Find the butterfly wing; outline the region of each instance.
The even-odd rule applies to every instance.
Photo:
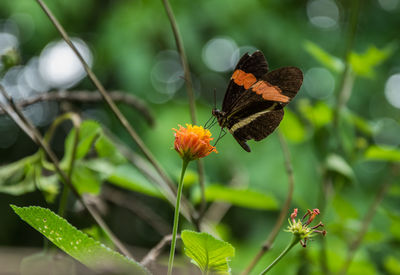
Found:
[[[235,102],[230,105],[231,109],[226,113],[228,129],[238,142],[246,151],[250,152],[250,148],[245,141],[253,139],[258,141],[263,139],[273,132],[283,118],[283,108],[297,93],[301,86],[303,78],[302,72],[297,67],[285,67],[269,72],[261,77],[248,89],[238,96]]]
[[[265,138],[273,132],[279,125],[283,117],[284,113],[283,109],[276,109],[278,110],[273,110],[269,112],[264,113],[258,116],[253,120],[251,122],[247,123],[231,132],[234,137],[238,143],[242,146],[242,148],[248,152],[252,152],[246,141],[253,139],[259,141]]]
[[[229,113],[235,105],[237,105],[239,99],[251,85],[268,72],[268,65],[266,59],[261,51],[257,51],[250,55],[247,53],[242,56],[237,65],[232,76],[227,89],[223,102],[222,107],[222,112]]]

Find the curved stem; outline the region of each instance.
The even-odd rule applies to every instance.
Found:
[[[291,248],[297,244],[300,240],[300,239],[298,236],[294,235],[293,234],[291,242],[288,245],[280,255],[265,269],[260,273],[260,275],[264,275],[265,274],[275,266],[290,250]]]
[[[178,52],[179,53],[184,73],[185,82],[188,95],[190,108],[190,112],[192,123],[197,124],[195,100],[192,81],[188,64],[186,54],[184,48],[183,43],[176,21],[174,14],[168,0],[162,0],[164,6],[171,25],[175,40]]]
[[[288,212],[292,199],[294,188],[294,177],[293,170],[291,162],[290,153],[286,142],[282,133],[278,130],[278,135],[281,147],[283,152],[285,163],[285,168],[287,173],[289,186],[288,187],[288,192],[286,200],[280,212],[278,219],[275,224],[274,227],[264,243],[259,251],[248,266],[243,272],[242,275],[248,275],[251,271],[256,265],[265,253],[269,251],[275,239],[276,238]]]
[[[178,228],[179,216],[179,212],[180,202],[183,186],[183,181],[186,169],[188,165],[189,161],[184,159],[183,158],[183,163],[182,167],[181,176],[178,186],[177,197],[176,201],[174,219],[172,237],[171,248],[169,257],[168,270],[168,275],[172,274],[173,263],[175,251],[176,243],[176,237]]]
[[[342,275],[346,274],[351,264],[355,254],[357,250],[360,246],[368,230],[373,218],[375,215],[377,210],[385,195],[392,183],[390,180],[386,180],[381,186],[375,197],[373,202],[369,208],[362,222],[361,229],[358,233],[354,241],[349,245],[345,262],[342,267],[340,272],[338,274]]]
[[[77,115],[73,113],[68,113],[64,116],[69,119],[73,122],[75,130],[74,141],[72,149],[71,158],[69,164],[67,177],[72,180],[72,176],[74,164],[75,162],[77,149],[79,141],[80,125],[80,117]],[[58,214],[62,217],[64,216],[65,210],[67,204],[69,192],[70,191],[68,185],[64,184],[64,186],[59,205]],[[46,141],[46,137],[45,135],[45,139]]]

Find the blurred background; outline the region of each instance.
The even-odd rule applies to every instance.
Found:
[[[365,227],[363,220],[370,212],[372,220],[348,270],[348,274],[400,274],[400,181],[397,164],[400,160],[400,55],[399,50],[400,0],[343,1],[325,0],[293,1],[289,0],[203,1],[171,1],[187,55],[194,86],[199,125],[203,125],[210,117],[216,89],[217,108],[221,104],[232,71],[243,53],[261,50],[267,58],[270,70],[285,66],[298,66],[304,73],[304,83],[297,96],[285,110],[285,116],[279,128],[289,146],[295,181],[294,195],[290,211],[296,207],[301,214],[309,208],[320,208],[322,220],[328,233],[324,241],[318,236],[306,248],[296,247],[270,274],[326,274],[339,271],[348,258],[349,246]],[[106,89],[131,96],[143,109],[122,101],[119,106],[170,177],[177,182],[182,162],[173,149],[173,129],[179,124],[191,123],[183,72],[170,25],[161,1],[132,1],[56,0],[47,3]],[[58,116],[67,111],[76,111],[85,120],[90,120],[114,143],[116,152],[122,143],[133,156],[141,156],[140,151],[106,105],[99,100],[92,102],[83,99],[28,102],[50,94],[73,94],[96,93],[96,89],[87,77],[80,63],[35,1],[31,0],[0,1],[0,82],[17,103],[26,103],[24,112],[44,134]],[[247,266],[271,231],[288,193],[288,177],[278,136],[276,132],[261,142],[250,141],[251,153],[245,152],[229,134],[218,143],[218,153],[204,159],[209,211],[220,237],[236,246],[236,254],[231,263],[233,273],[238,274]],[[97,147],[96,152],[89,153],[82,160],[83,169],[75,183],[84,186],[89,182],[94,186],[82,191],[94,194],[93,201],[101,210],[111,228],[140,258],[172,228],[173,207],[163,199],[155,184],[143,175],[139,169],[114,152],[107,156],[108,173],[102,176],[93,163],[102,154]],[[16,216],[8,204],[21,206],[38,205],[57,211],[61,186],[50,171],[42,171],[41,185],[30,179],[27,171],[32,160],[26,158],[36,153],[38,148],[8,116],[0,113],[0,274],[18,274],[20,260],[43,246],[43,237]],[[88,217],[70,195],[65,218],[77,228],[97,231]],[[192,163],[185,181],[185,194],[198,208],[200,199],[196,164]],[[254,269],[254,275],[266,267],[289,241],[290,235],[282,230],[273,247]],[[62,159],[71,125],[64,122],[52,137],[52,147]],[[183,272],[190,261],[183,256],[179,259]],[[181,229],[194,227],[182,219]],[[220,129],[215,125],[210,131],[217,137]],[[164,253],[158,261],[165,264],[168,254]],[[19,255],[12,261],[6,259],[14,254]],[[376,207],[370,208],[376,200]]]

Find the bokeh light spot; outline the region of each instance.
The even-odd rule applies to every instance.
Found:
[[[156,62],[152,69],[151,74],[151,82],[157,93],[155,97],[153,94],[147,98],[155,103],[162,103],[167,101],[171,99],[177,91],[181,88],[184,83],[184,74],[183,69],[181,65],[179,56],[177,52],[172,50],[169,50],[160,52],[157,56]]]
[[[237,51],[237,45],[232,39],[228,38],[223,38],[214,38],[207,42],[203,49],[202,56],[204,63],[211,69],[218,72],[224,72],[232,70],[236,64],[239,57],[239,51]]]
[[[304,81],[303,85],[309,95],[314,98],[319,99],[325,99],[332,95],[334,91],[335,85],[335,81],[331,73],[327,69],[320,67],[316,67],[308,70],[305,74]]]
[[[43,79],[44,78],[50,87],[63,89],[70,88],[82,79],[86,74],[79,60],[69,46],[63,41],[49,43],[42,52],[39,59],[39,71]],[[87,45],[81,39],[72,39],[73,43],[81,54],[90,67],[92,63],[92,55]]]
[[[17,37],[12,34],[5,32],[0,32],[0,55],[1,55],[14,48],[17,48],[18,46],[18,42]]]
[[[389,103],[395,107],[400,109],[400,73],[390,76],[386,83],[385,88],[385,96]]]
[[[380,3],[381,8],[387,11],[391,11],[395,10],[398,6],[400,1],[398,0],[378,0],[379,5]]]
[[[307,4],[307,14],[311,23],[316,26],[323,29],[328,29],[336,27],[339,17],[339,9],[337,5],[334,1],[330,0],[310,0]]]
[[[391,118],[383,118],[375,123],[374,127],[374,133],[373,138],[376,144],[381,145],[398,146],[400,143],[400,125],[398,122]]]

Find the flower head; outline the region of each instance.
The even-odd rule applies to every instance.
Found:
[[[290,216],[288,229],[285,231],[293,233],[299,240],[302,246],[306,248],[306,243],[308,239],[310,239],[313,235],[313,233],[318,233],[324,236],[326,235],[326,230],[316,230],[320,227],[325,227],[321,221],[316,226],[309,227],[310,223],[314,220],[316,216],[320,214],[319,209],[315,209],[311,210],[309,208],[307,212],[301,219],[295,220],[297,216],[298,209],[296,208]],[[303,222],[307,217],[308,217],[307,221]]]
[[[198,159],[204,157],[208,155],[212,152],[217,152],[216,148],[209,143],[214,138],[211,138],[211,134],[209,130],[205,129],[201,126],[193,126],[190,124],[186,124],[186,128],[179,125],[179,130],[173,129],[175,132],[175,137],[174,146],[175,150],[179,153],[182,159],[189,161]]]

